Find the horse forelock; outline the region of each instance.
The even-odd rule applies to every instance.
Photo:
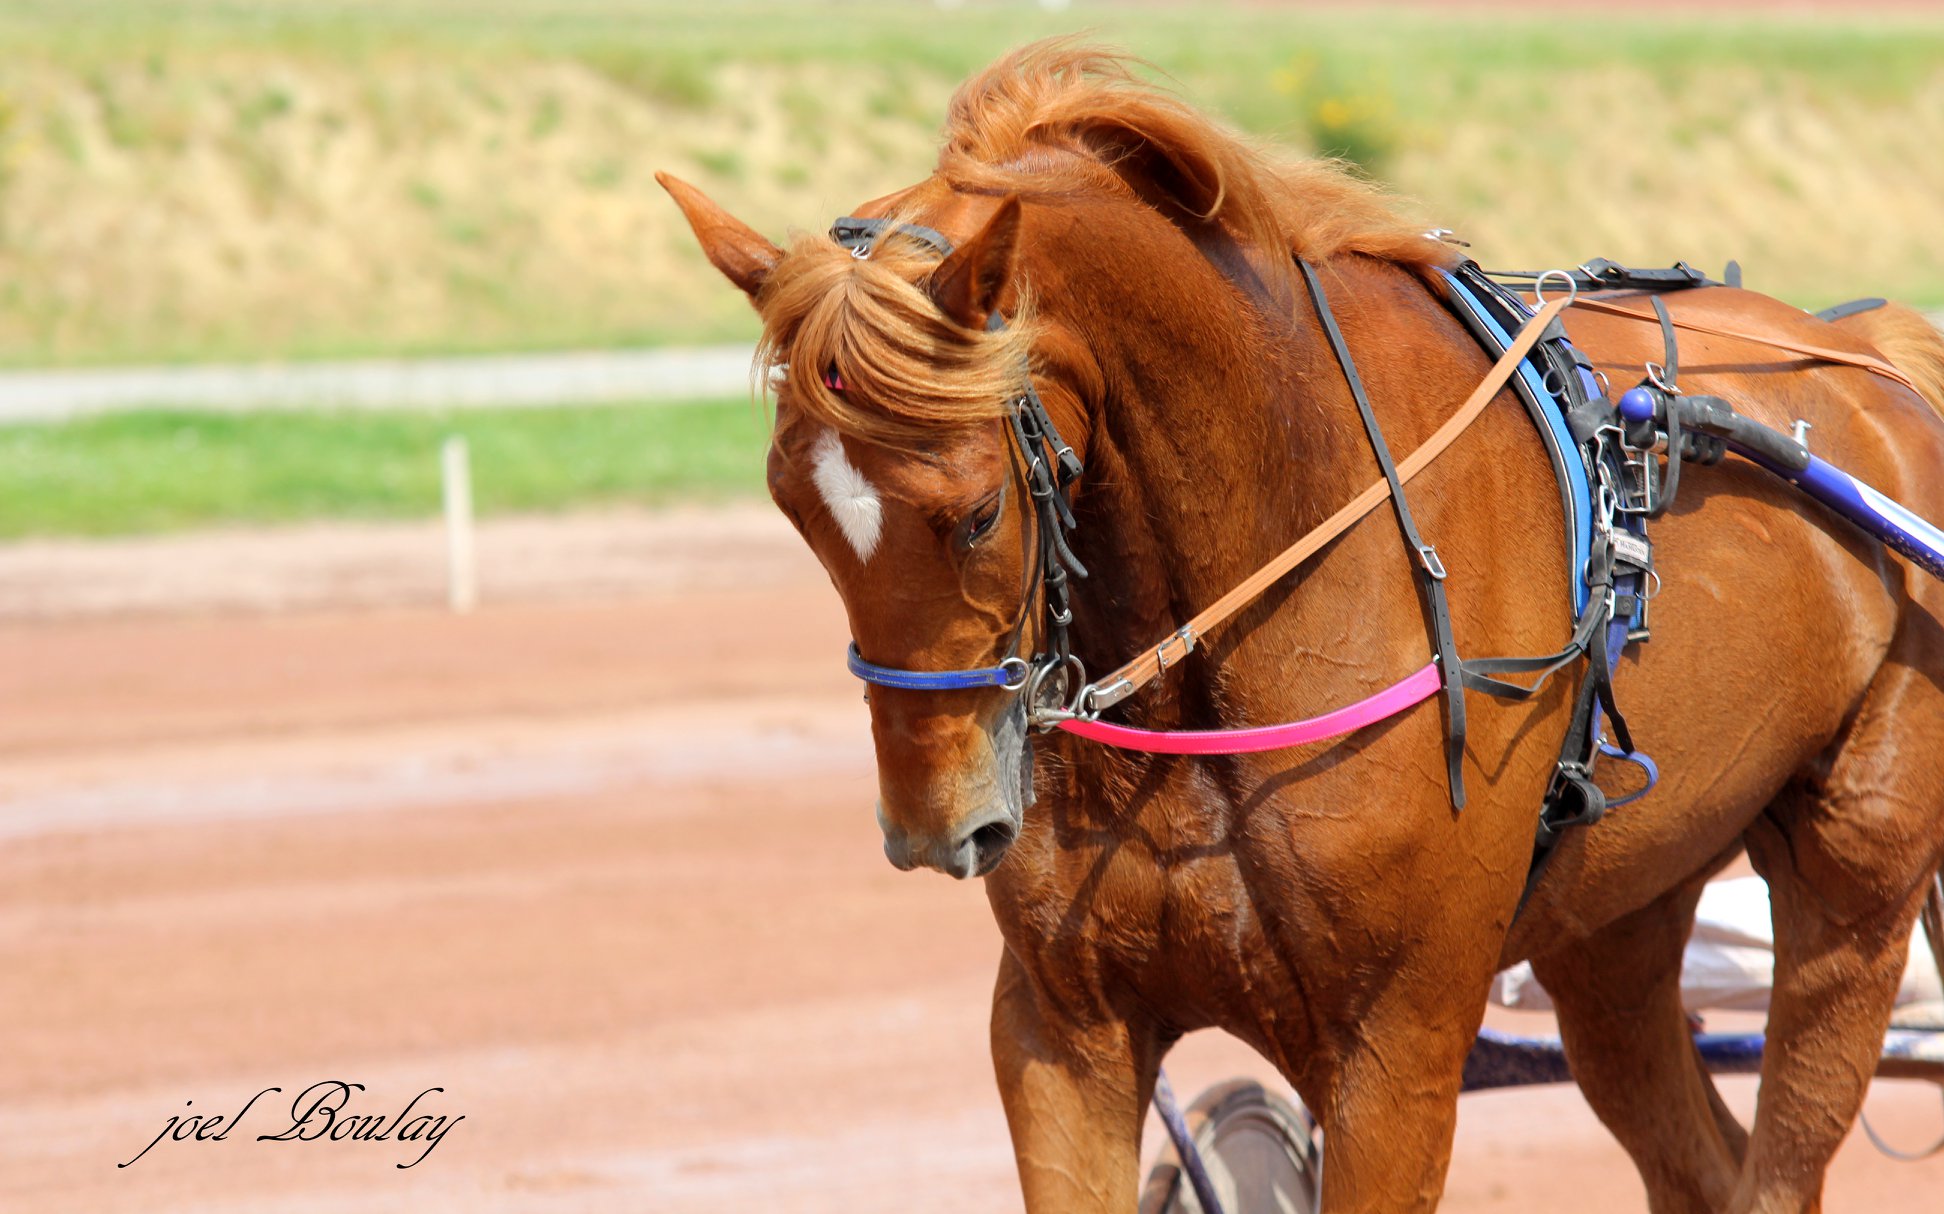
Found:
[[[1032,325],[1025,294],[1002,330],[967,329],[947,318],[926,292],[925,280],[940,262],[936,254],[917,242],[891,232],[862,259],[823,235],[797,235],[756,299],[764,327],[756,358],[771,383],[780,375],[788,387],[791,406],[841,433],[883,443],[906,441],[943,429],[963,428],[1001,416],[1026,380]]]

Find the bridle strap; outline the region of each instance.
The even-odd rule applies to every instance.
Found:
[[[1157,753],[1196,755],[1232,755],[1277,750],[1341,736],[1397,714],[1438,693],[1445,682],[1437,663],[1428,663],[1413,674],[1364,699],[1319,716],[1283,724],[1232,729],[1152,731],[1081,718],[1059,721],[1057,728],[1085,739],[1122,748]]]
[[[954,249],[952,242],[937,230],[920,225],[894,222],[880,218],[843,217],[835,221],[828,232],[832,240],[861,258],[869,255],[884,232],[888,230],[927,246],[942,258],[950,255]]]
[[[1044,677],[1072,666],[1068,630],[1072,620],[1068,576],[1084,578],[1088,572],[1072,551],[1065,535],[1077,525],[1067,495],[1084,470],[1077,455],[1059,434],[1032,382],[1030,368],[1022,367],[1023,388],[1012,400],[1005,422],[1019,461],[1019,475],[1028,496],[1022,509],[1033,522],[1036,540],[1021,612],[1012,629],[1006,657],[996,666],[937,671],[920,671],[884,666],[864,660],[854,641],[847,650],[847,669],[869,684],[914,691],[949,691],[992,687],[1015,692],[1037,688]],[[947,258],[953,251],[953,243],[936,229],[882,218],[843,217],[833,223],[828,235],[859,259],[867,259],[887,233],[910,239]],[[1037,597],[1046,615],[1043,650],[1030,661],[1018,655],[1018,646]],[[1005,328],[1004,316],[995,311],[988,319],[989,332]]]
[[[1380,478],[1323,522],[1194,617],[1187,624],[1098,682],[1089,700],[1094,709],[1110,707],[1151,682],[1161,671],[1187,657],[1197,640],[1354,525],[1391,494],[1389,478]],[[1464,404],[1427,441],[1396,464],[1397,482],[1405,485],[1431,463],[1477,419],[1566,306],[1566,297],[1548,303],[1525,325]],[[1456,678],[1455,672],[1447,671],[1446,678]]]

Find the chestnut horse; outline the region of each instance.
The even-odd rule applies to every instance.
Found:
[[[1651,644],[1630,648],[1615,679],[1638,741],[1665,773],[1653,794],[1566,838],[1530,903],[1515,916],[1571,696],[1556,684],[1527,705],[1474,701],[1465,764],[1470,803],[1456,812],[1445,790],[1442,708],[1435,700],[1334,743],[1239,757],[1160,756],[1112,750],[1058,732],[1031,738],[1011,690],[870,690],[886,852],[896,865],[983,875],[1003,938],[990,1041],[1029,1210],[1132,1210],[1143,1120],[1161,1057],[1183,1032],[1218,1025],[1259,1049],[1316,1111],[1330,1142],[1323,1201],[1331,1212],[1435,1207],[1451,1149],[1462,1065],[1498,969],[1528,957],[1555,998],[1571,1066],[1590,1103],[1637,1162],[1654,1211],[1810,1210],[1873,1070],[1914,921],[1944,849],[1944,588],[1766,473],[1733,461],[1688,471],[1679,503],[1654,531],[1663,579]],[[1006,416],[1027,375],[1086,469],[1075,489],[1073,652],[1098,673],[1153,645],[1375,479],[1346,381],[1292,270],[1296,256],[1317,266],[1394,452],[1413,451],[1481,380],[1492,362],[1426,284],[1455,255],[1334,164],[1279,165],[1101,52],[1058,41],[1017,51],[961,87],[934,175],[857,212],[936,229],[956,251],[888,235],[863,258],[820,234],[778,248],[686,184],[663,177],[712,263],[755,302],[777,395],[769,491],[826,567],[868,661],[923,672],[987,666],[1039,642],[1035,521]],[[1366,696],[1426,661],[1425,621],[1395,525],[1379,510],[1259,599],[1116,716],[1149,729],[1209,728],[1304,718]],[[1719,336],[1683,336],[1683,387],[1722,395],[1772,427],[1808,420],[1817,452],[1934,519],[1944,518],[1944,342],[1912,312],[1890,307],[1833,326],[1739,288],[1703,288],[1667,297],[1677,318],[1890,358],[1930,399],[1887,377]],[[1509,390],[1407,490],[1421,529],[1443,555],[1458,647],[1468,655],[1550,652],[1572,629],[1557,490],[1534,428]],[[1678,968],[1701,884],[1744,850],[1772,889],[1778,963],[1759,1107],[1750,1131],[1736,1123],[1697,1064],[1679,997]],[[1654,325],[1573,312],[1572,337],[1622,387],[1661,353]]]

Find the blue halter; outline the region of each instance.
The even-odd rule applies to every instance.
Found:
[[[1041,578],[1049,620],[1048,652],[1029,660],[1012,653],[995,666],[939,671],[917,671],[879,665],[863,658],[854,640],[847,650],[849,672],[867,683],[910,691],[946,691],[995,688],[1016,693],[1030,689],[1035,698],[1045,676],[1077,664],[1068,652],[1065,631],[1071,619],[1066,586],[1068,569],[1081,578],[1087,573],[1065,543],[1065,534],[1075,523],[1064,493],[1083,471],[1077,456],[1057,433],[1028,377],[1015,405],[1009,428],[1025,463],[1025,479],[1039,523]],[[935,229],[885,220],[848,217],[836,221],[829,232],[832,239],[861,259],[866,257],[887,230],[926,246],[944,257],[954,251],[951,242]],[[995,312],[988,327],[1003,328],[1003,319]],[[1074,669],[1075,683],[1064,691],[1075,691],[1084,678]]]

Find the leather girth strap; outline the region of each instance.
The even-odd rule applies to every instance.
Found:
[[[1446,753],[1449,790],[1453,808],[1462,809],[1465,803],[1462,769],[1466,731],[1464,691],[1465,686],[1453,636],[1448,600],[1444,585],[1446,573],[1435,547],[1425,542],[1417,529],[1396,468],[1349,349],[1330,308],[1321,281],[1308,261],[1297,259],[1319,319],[1342,370],[1375,457],[1385,479],[1400,531],[1413,559],[1413,573],[1421,595],[1437,657],[1443,671],[1446,694]]]

